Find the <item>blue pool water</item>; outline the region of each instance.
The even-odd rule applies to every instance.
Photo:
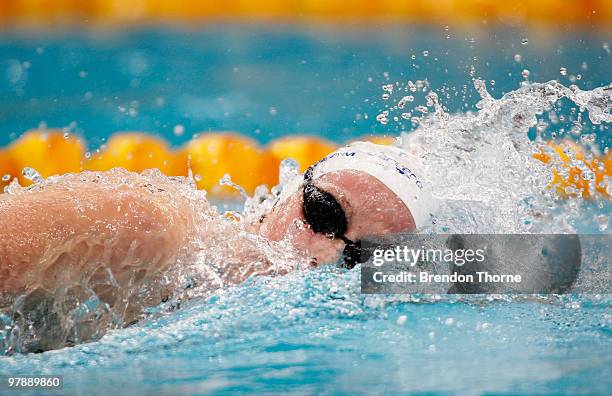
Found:
[[[479,98],[472,86],[472,76],[485,79],[493,96],[516,89],[523,80],[523,70],[529,70],[529,80],[540,82],[557,79],[566,84],[574,83],[584,90],[609,84],[612,59],[609,50],[610,35],[589,31],[569,33],[473,30],[395,26],[363,28],[316,26],[309,29],[294,27],[269,28],[219,25],[201,29],[185,30],[146,29],[129,32],[72,31],[48,33],[6,33],[0,36],[0,145],[42,123],[50,127],[65,127],[85,135],[93,149],[114,131],[143,130],[163,136],[176,145],[188,140],[193,133],[210,130],[232,130],[252,136],[263,143],[279,136],[296,133],[315,134],[340,142],[366,134],[395,134],[411,125],[381,125],[374,119],[383,105],[381,85],[389,82],[427,79],[451,112],[471,110]],[[172,132],[177,124],[185,126],[185,134],[177,137]],[[565,77],[559,73],[562,67],[568,69]]]
[[[492,301],[482,298],[466,301],[407,303],[397,299],[359,296],[358,271],[347,272],[323,268],[304,274],[295,274],[275,279],[257,278],[207,301],[195,300],[172,315],[112,332],[98,342],[40,354],[0,358],[0,368],[5,372],[64,374],[66,392],[81,394],[107,394],[115,388],[134,395],[253,391],[274,393],[290,391],[305,394],[432,392],[494,393],[548,393],[571,392],[608,394],[612,386],[610,296],[574,297],[536,301]],[[406,321],[402,324],[397,319],[404,314]]]
[[[382,125],[374,120],[383,106],[381,85],[388,81],[427,79],[451,113],[473,110],[478,97],[471,84],[471,66],[474,76],[486,79],[494,97],[518,88],[526,69],[532,82],[555,79],[587,89],[611,83],[612,57],[603,44],[610,41],[604,33],[584,32],[548,34],[502,31],[463,31],[453,28],[412,28],[396,26],[369,29],[316,27],[312,29],[215,26],[203,29],[119,32],[7,33],[0,37],[0,144],[6,144],[24,131],[43,123],[49,127],[65,127],[86,137],[92,149],[117,130],[145,130],[163,136],[176,145],[205,130],[236,130],[264,143],[281,135],[310,132],[339,142],[368,133],[395,135],[410,124]],[[46,353],[0,357],[0,373],[64,375],[64,393],[77,394],[149,394],[236,393],[243,391],[275,393],[329,394],[430,392],[435,393],[612,393],[612,318],[610,294],[531,298],[445,298],[441,301],[403,297],[364,296],[359,293],[359,272],[326,267],[276,278],[259,277],[207,299],[193,299],[178,310],[110,333],[98,341]],[[609,146],[609,128],[585,123],[597,134],[600,146]],[[177,124],[184,125],[187,133],[177,137],[172,131]],[[561,103],[558,114],[569,116],[572,112]],[[567,76],[560,75],[560,67],[568,68]]]

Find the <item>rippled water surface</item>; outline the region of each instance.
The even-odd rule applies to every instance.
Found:
[[[550,393],[569,391],[606,394],[612,386],[609,297],[593,296],[510,301],[474,297],[473,301],[409,302],[398,299],[359,296],[358,272],[343,272],[324,268],[307,273],[272,279],[259,278],[205,301],[194,300],[186,307],[163,319],[146,321],[131,328],[113,331],[98,342],[41,354],[0,358],[1,369],[13,372],[41,372],[65,375],[66,391],[77,391],[83,394],[104,394],[119,386],[127,392],[170,394],[213,391],[291,391],[308,393],[437,391]]]

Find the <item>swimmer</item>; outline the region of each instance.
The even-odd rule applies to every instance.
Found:
[[[398,148],[358,142],[335,151],[283,186],[271,209],[255,221],[246,223],[221,221],[219,215],[200,192],[194,190],[186,178],[168,178],[153,170],[138,174],[119,169],[103,172],[86,172],[47,179],[44,183],[0,195],[0,314],[9,313],[23,333],[20,351],[43,351],[89,340],[103,334],[109,328],[128,325],[140,319],[147,309],[167,300],[179,288],[190,289],[198,282],[213,291],[224,285],[237,284],[255,275],[280,275],[292,270],[286,263],[306,262],[314,265],[339,262],[349,269],[369,258],[367,252],[361,250],[360,241],[413,232],[430,226],[439,203],[432,195],[418,158]],[[575,281],[580,257],[569,260],[563,250],[563,267],[549,267],[550,256],[529,270],[529,277],[541,281],[534,292],[568,290]],[[107,306],[111,319],[95,314],[76,320],[69,318],[63,322],[57,317],[76,299],[82,302],[92,294]],[[203,260],[215,264],[197,267],[199,279],[178,285],[186,279],[172,277],[173,272]],[[449,293],[499,292],[477,284],[470,288],[453,286]],[[494,272],[507,265],[500,259],[492,258],[481,267]],[[551,280],[551,268],[560,275]],[[278,265],[275,254],[286,264]],[[577,244],[571,254],[580,251]]]
[[[363,259],[358,242],[366,237],[413,231],[429,222],[431,200],[417,159],[398,148],[359,142],[338,150],[310,168],[303,176],[297,177],[283,189],[271,211],[247,227],[218,221],[219,216],[204,198],[195,201],[178,182],[164,177],[132,173],[118,169],[106,172],[89,172],[61,176],[58,183],[53,178],[15,194],[0,194],[0,228],[3,234],[0,240],[0,307],[13,296],[24,295],[36,290],[52,291],[89,283],[99,296],[115,295],[116,291],[99,285],[107,283],[98,280],[110,276],[115,290],[150,285],[164,271],[187,263],[208,246],[222,247],[231,236],[232,244],[223,251],[223,283],[236,284],[253,275],[283,273],[269,262],[264,244],[257,242],[255,237],[274,242],[288,241],[295,250],[317,264],[338,261],[344,252],[346,266],[351,267]],[[144,304],[136,305],[131,314],[126,314],[125,325],[136,319]],[[160,302],[152,297],[150,306]]]

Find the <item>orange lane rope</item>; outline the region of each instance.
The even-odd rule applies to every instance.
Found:
[[[31,183],[20,174],[25,167],[32,167],[44,177],[59,174],[84,170],[108,170],[115,167],[122,167],[136,172],[155,167],[170,176],[186,176],[190,168],[199,188],[205,189],[213,196],[226,197],[236,193],[229,187],[219,185],[219,180],[226,174],[230,174],[233,180],[251,194],[259,184],[275,185],[278,179],[278,166],[284,158],[292,158],[299,163],[302,171],[337,148],[336,144],[318,137],[298,135],[282,137],[262,147],[250,138],[232,132],[203,133],[177,149],[172,149],[165,140],[146,133],[132,132],[115,134],[94,154],[87,153],[84,141],[79,137],[64,133],[60,130],[33,130],[27,132],[8,146],[0,151],[0,189],[16,176],[23,185]],[[555,188],[562,197],[582,195],[585,199],[597,195],[609,197],[608,182],[612,174],[612,152],[599,156],[587,153],[583,147],[567,141],[556,143],[551,142],[541,147],[533,157],[550,166],[553,176],[549,188]],[[379,136],[365,136],[360,140],[369,140],[379,144],[391,144],[394,138]]]
[[[343,21],[347,20],[368,21],[376,20],[427,23],[453,23],[477,25],[488,24],[499,24],[512,27],[528,25],[574,26],[608,26],[612,20],[612,3],[608,0],[520,0],[510,1],[488,0],[447,0],[443,1],[421,0],[402,1],[392,0],[231,0],[208,0],[204,1],[184,0],[27,0],[0,0],[0,22],[16,25],[48,25],[53,22],[58,25],[91,23],[104,25],[130,23],[193,23],[224,18],[240,21],[269,20],[282,22],[322,20]]]

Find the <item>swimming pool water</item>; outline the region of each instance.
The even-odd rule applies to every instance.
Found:
[[[64,374],[65,392],[79,394],[107,394],[117,389],[134,394],[180,394],[217,392],[230,393],[243,391],[276,393],[289,391],[304,394],[332,394],[421,392],[502,393],[550,393],[571,392],[607,394],[612,386],[610,296],[570,297],[519,301],[497,300],[474,296],[471,301],[407,302],[407,298],[364,297],[359,295],[359,271],[348,272],[325,267],[305,274],[294,274],[277,279],[257,278],[206,301],[194,300],[173,314],[110,333],[100,341],[47,353],[0,358],[2,372]]]
[[[368,133],[396,134],[407,125],[381,125],[374,119],[383,105],[380,86],[388,81],[428,79],[450,112],[471,110],[478,97],[471,85],[472,75],[486,79],[494,96],[517,88],[526,69],[532,82],[558,78],[567,84],[571,75],[577,76],[575,83],[585,90],[610,83],[611,57],[604,47],[605,33],[585,32],[546,34],[489,30],[467,31],[456,29],[391,26],[366,29],[222,26],[217,25],[199,29],[103,32],[7,33],[0,38],[0,144],[5,145],[25,130],[43,123],[49,127],[66,127],[85,136],[93,149],[116,130],[145,130],[163,136],[178,145],[202,130],[236,130],[263,143],[282,135],[310,132],[339,142]],[[117,389],[134,394],[236,393],[242,391],[277,393],[331,394],[428,392],[493,393],[610,393],[612,389],[612,320],[609,294],[524,299],[478,298],[431,301],[403,298],[367,297],[359,294],[359,272],[326,267],[277,278],[258,277],[206,300],[193,300],[171,314],[154,317],[126,329],[112,331],[99,341],[47,353],[0,357],[0,373],[64,375],[64,394],[113,394]],[[605,147],[610,138],[607,127],[594,129]],[[173,130],[176,124],[184,125],[187,133],[175,137]],[[568,76],[560,76],[560,67],[568,68]]]
[[[193,133],[211,130],[233,130],[253,137],[263,143],[280,136],[297,133],[316,134],[340,143],[365,134],[397,134],[411,123],[382,125],[375,119],[383,105],[381,85],[389,82],[427,79],[450,112],[472,110],[479,97],[471,85],[473,76],[486,80],[491,94],[496,97],[519,87],[524,69],[529,71],[529,80],[540,82],[557,79],[567,85],[573,82],[583,89],[609,84],[612,57],[604,44],[610,41],[605,32],[580,31],[572,32],[505,31],[394,25],[373,27],[289,26],[269,27],[219,24],[197,29],[143,29],[131,31],[72,31],[40,33],[6,33],[0,37],[0,146],[29,129],[43,125],[71,130],[84,135],[92,148],[96,148],[113,132],[131,130],[148,131],[162,136],[177,145],[189,140]],[[179,137],[173,134],[175,125],[184,125],[185,133]],[[565,77],[559,73],[562,67],[568,69]]]

